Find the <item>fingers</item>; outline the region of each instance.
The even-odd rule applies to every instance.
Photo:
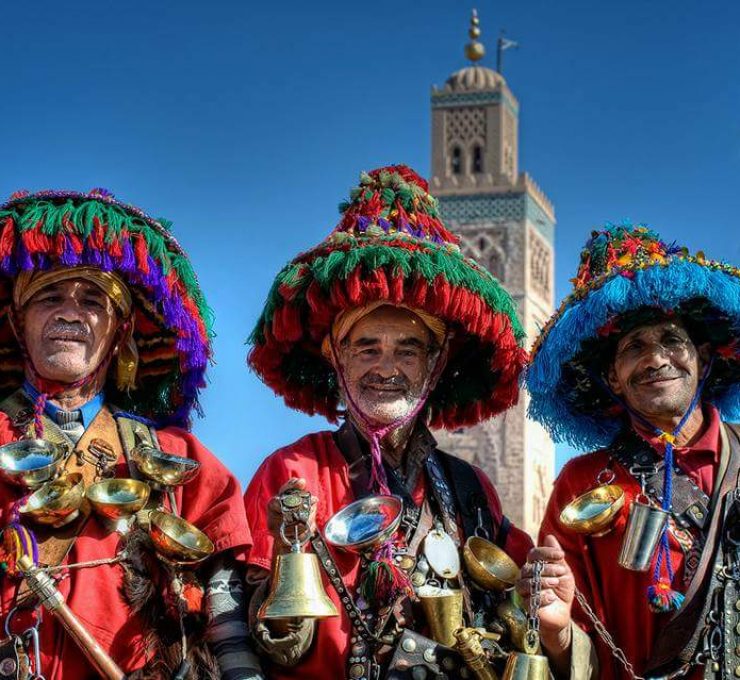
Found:
[[[517,592],[524,597],[531,595],[533,588],[533,579],[528,578],[524,579],[520,579],[516,585]],[[551,577],[541,579],[541,592],[545,592],[546,589],[557,589],[561,584],[561,579],[556,577]]]
[[[292,490],[298,490],[302,491],[305,490],[306,484],[306,479],[300,478],[292,477],[280,487],[279,492],[275,495],[280,496]]]
[[[570,569],[564,561],[557,562],[548,562],[544,564],[541,574],[543,577],[559,577],[564,576],[570,573]],[[521,578],[530,578],[534,573],[534,564],[531,562],[527,562],[522,568],[520,574]]]
[[[556,537],[551,534],[549,534],[544,537],[543,545],[549,548],[553,548],[563,552],[562,548],[559,543]]]

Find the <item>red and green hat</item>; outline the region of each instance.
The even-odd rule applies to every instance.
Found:
[[[322,354],[321,347],[338,313],[380,301],[423,311],[442,320],[451,332],[449,361],[428,401],[432,426],[452,428],[471,425],[491,417],[517,403],[518,379],[527,358],[521,345],[525,336],[509,294],[488,271],[460,252],[459,240],[441,222],[436,199],[430,195],[426,181],[408,167],[399,164],[361,174],[359,185],[351,190],[349,201],[340,205],[341,221],[328,237],[316,247],[296,257],[278,274],[250,340],[252,347],[248,361],[259,377],[291,407],[310,414],[320,414],[333,421],[339,416],[339,389],[334,369]]]
[[[545,426],[554,439],[588,450],[610,445],[623,423],[623,410],[605,386],[603,362],[620,336],[636,326],[675,316],[680,318],[697,344],[709,343],[714,355],[711,371],[705,380],[702,397],[717,407],[726,421],[734,422],[740,419],[740,269],[728,263],[709,260],[701,253],[692,256],[686,248],[665,241],[646,225],[625,223],[593,231],[583,249],[572,292],[545,326],[531,351],[526,383],[530,397],[529,414]]]
[[[63,267],[93,267],[116,273],[129,287],[134,302],[133,335],[139,358],[134,390],[120,391],[112,379],[106,387],[106,398],[126,411],[162,424],[187,425],[201,389],[205,384],[205,372],[211,353],[211,314],[188,258],[171,233],[169,221],[151,217],[136,207],[120,202],[106,189],[94,189],[87,193],[68,191],[15,192],[0,208],[0,390],[0,399],[23,383],[23,358],[9,321],[14,279],[21,271],[46,270]]]

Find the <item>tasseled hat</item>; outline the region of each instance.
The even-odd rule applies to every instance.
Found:
[[[597,363],[607,352],[607,345],[637,324],[650,322],[656,315],[681,317],[695,341],[709,342],[714,354],[711,370],[704,383],[703,398],[715,404],[727,421],[740,419],[740,269],[729,264],[707,260],[702,253],[690,257],[687,249],[662,241],[657,233],[642,225],[610,225],[592,233],[582,252],[573,290],[543,329],[532,350],[525,380],[531,397],[529,415],[544,425],[556,441],[565,441],[582,449],[589,450],[610,445],[622,424],[622,408],[606,388]]]
[[[291,261],[277,276],[251,338],[250,366],[289,406],[310,414],[321,414],[334,421],[338,416],[339,396],[336,373],[320,349],[338,313],[382,300],[425,312],[445,322],[452,334],[448,363],[428,401],[432,426],[453,428],[475,424],[506,409],[518,401],[518,379],[527,356],[521,345],[525,335],[517,318],[512,298],[488,271],[461,253],[457,237],[447,230],[440,219],[436,200],[428,193],[428,184],[410,168],[399,164],[361,174],[359,185],[351,190],[349,201],[340,205],[341,222],[322,243]]]
[[[92,266],[118,275],[130,289],[133,299],[133,335],[139,360],[133,389],[120,391],[112,378],[106,386],[106,395],[111,402],[129,412],[163,424],[187,426],[192,409],[197,406],[198,393],[205,384],[205,372],[211,353],[211,314],[187,256],[169,231],[170,222],[152,218],[137,208],[117,201],[111,193],[103,189],[95,189],[87,193],[66,191],[16,192],[0,209],[0,345],[0,399],[23,383],[23,359],[9,321],[14,279],[20,272],[68,267]]]

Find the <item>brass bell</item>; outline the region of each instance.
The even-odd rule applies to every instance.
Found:
[[[525,652],[510,652],[505,668],[502,680],[548,680],[550,676],[549,665],[547,657],[539,654],[539,636],[532,631],[528,631],[525,641]]]
[[[320,567],[317,556],[312,553],[302,553],[298,544],[294,544],[288,554],[278,555],[273,568],[271,590],[258,612],[259,619],[325,618],[339,615],[336,608],[324,589],[321,578]]]

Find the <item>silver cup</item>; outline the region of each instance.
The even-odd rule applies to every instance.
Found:
[[[623,540],[618,561],[619,565],[628,570],[644,572],[649,569],[657,546],[668,518],[668,512],[662,509],[643,502],[638,497],[631,504],[627,526]]]

